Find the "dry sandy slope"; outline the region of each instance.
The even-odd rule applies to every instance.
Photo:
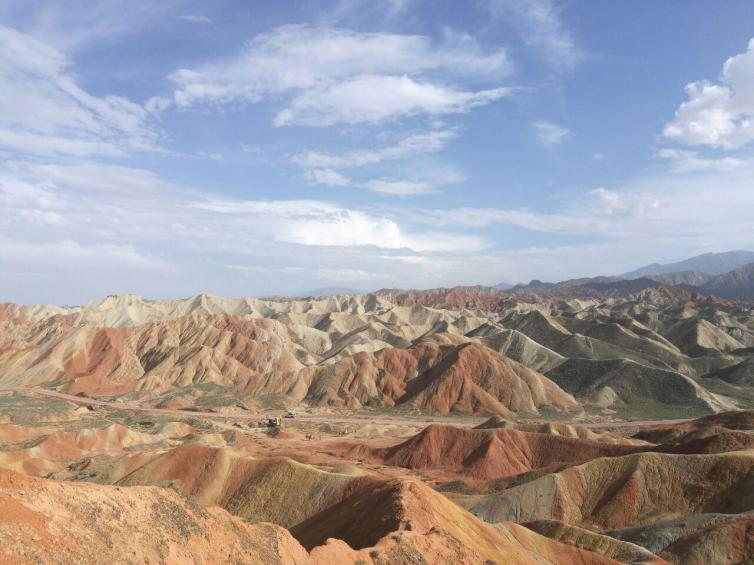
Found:
[[[582,528],[551,520],[543,520],[524,524],[531,530],[551,538],[573,546],[589,550],[625,563],[640,563],[658,565],[666,561],[642,547],[632,543],[623,541]]]
[[[284,457],[249,457],[232,448],[217,448],[198,445],[183,445],[157,456],[119,481],[119,486],[160,485],[170,481],[203,505],[217,505],[240,517],[255,521],[273,522],[286,527],[294,526],[309,517],[339,502],[348,496],[374,483],[376,479],[367,476],[330,472]]]
[[[7,563],[68,563],[73,562],[148,563],[306,563],[307,554],[284,528],[268,524],[249,525],[219,509],[203,508],[169,490],[145,487],[129,489],[35,479],[0,470],[0,561]]]

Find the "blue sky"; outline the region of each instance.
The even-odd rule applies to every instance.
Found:
[[[0,286],[5,301],[79,303],[107,294],[133,292],[155,299],[207,292],[232,296],[284,294],[325,286],[422,288],[621,273],[651,262],[676,260],[704,252],[754,247],[754,154],[754,6],[749,2],[561,2],[550,0],[262,2],[169,0],[137,3],[123,0],[0,3]]]

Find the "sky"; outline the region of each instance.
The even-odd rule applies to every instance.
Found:
[[[24,303],[80,304],[110,294],[135,293],[148,298],[174,298],[204,293],[232,296],[283,295],[332,285],[366,290],[525,282],[622,273],[652,262],[671,262],[702,253],[754,247],[754,5],[747,0],[712,1],[408,0],[258,1],[0,0],[0,300]]]

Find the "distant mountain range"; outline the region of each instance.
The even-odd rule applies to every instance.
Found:
[[[339,295],[360,295],[368,293],[361,289],[337,286],[332,286],[330,287],[323,287],[300,292],[290,295],[295,298],[321,297],[325,297]]]
[[[602,276],[587,278],[571,279],[554,283],[533,280],[527,284],[504,288],[503,283],[495,287],[513,293],[526,293],[571,298],[595,296],[623,296],[649,288],[665,285],[676,286],[689,291],[731,299],[754,299],[754,251],[732,251],[724,253],[710,253],[697,256],[676,263],[666,264],[652,264],[619,276]]]
[[[708,253],[692,257],[688,259],[674,263],[664,264],[654,263],[619,276],[624,279],[634,279],[681,272],[694,271],[710,275],[721,275],[749,263],[754,262],[754,251],[738,250],[720,253]]]
[[[729,272],[712,278],[699,287],[703,293],[714,294],[722,297],[736,299],[750,299],[754,298],[754,263],[750,263]]]

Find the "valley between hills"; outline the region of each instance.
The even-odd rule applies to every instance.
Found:
[[[122,563],[525,563],[742,563],[754,557],[754,304],[657,283],[637,289],[623,283],[602,281],[540,292],[473,287],[416,291],[386,290],[364,295],[293,299],[231,299],[204,294],[180,300],[148,300],[132,295],[111,296],[77,307],[0,305],[0,562],[23,563],[115,562]]]

